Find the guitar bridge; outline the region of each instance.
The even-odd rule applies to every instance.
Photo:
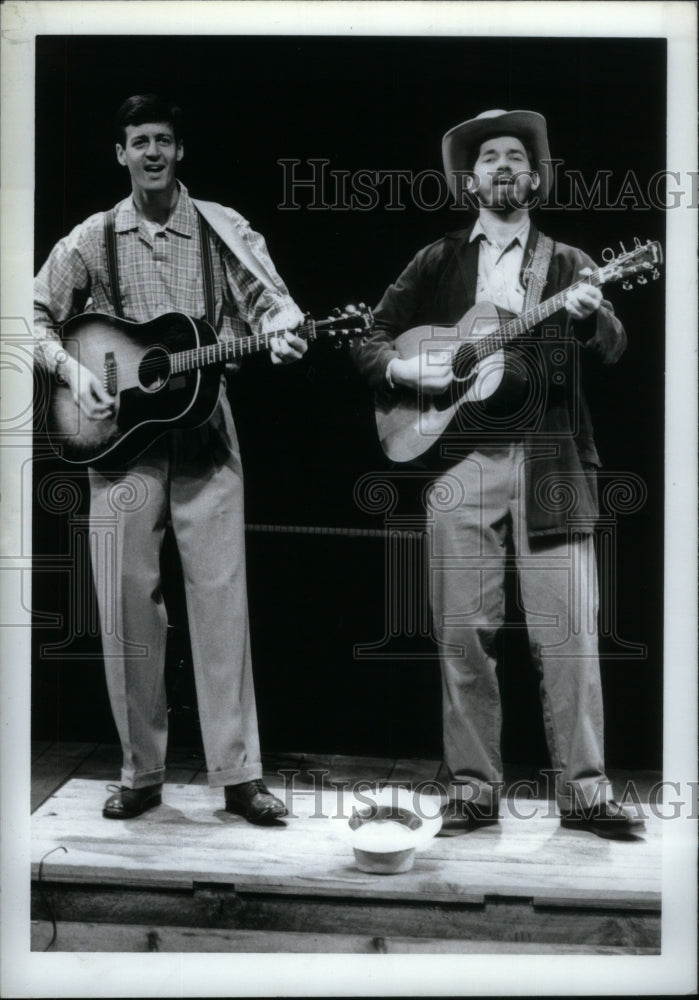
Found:
[[[117,391],[117,373],[116,362],[114,352],[107,352],[105,355],[103,381],[103,387],[110,395],[115,396]]]

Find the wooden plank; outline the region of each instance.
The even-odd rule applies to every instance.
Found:
[[[616,908],[632,910],[660,910],[658,892],[646,892],[638,891],[631,900],[624,891],[620,891],[608,897],[608,903],[613,903]],[[563,895],[559,896],[553,895],[534,896],[531,901],[533,906],[538,908],[553,907],[561,908],[569,905],[569,900]],[[600,904],[599,896],[596,892],[588,894],[578,894],[575,903],[577,907],[599,908]]]
[[[245,895],[223,887],[200,888],[192,892],[48,885],[32,887],[32,918],[46,921],[51,913],[59,922],[83,922],[145,924],[157,927],[203,928],[349,934],[489,942],[576,944],[659,949],[660,941],[660,914],[641,912],[631,914],[617,909],[535,909],[525,900],[493,900],[479,907],[430,902],[427,906],[415,901],[357,900],[338,897],[306,896],[278,896],[261,893]]]
[[[128,852],[82,851],[69,847],[66,855],[61,852],[50,853],[55,844],[37,844],[37,859],[32,866],[32,877],[38,877],[40,858],[44,858],[44,879],[77,884],[124,886],[151,886],[165,888],[193,888],[196,884],[242,886],[245,891],[390,899],[407,898],[469,902],[482,902],[483,892],[453,883],[448,892],[440,886],[436,867],[419,869],[409,881],[379,881],[380,877],[368,875],[344,864],[327,867],[323,859],[304,863],[258,853],[248,860],[237,859],[229,866],[208,851],[194,866],[193,858],[182,859],[179,869],[173,869],[171,860],[161,862],[151,849],[131,848]],[[508,884],[507,895],[513,892]]]
[[[53,793],[76,772],[82,762],[93,750],[94,744],[64,742],[51,744],[38,755],[31,768],[31,812],[35,810]]]
[[[417,862],[411,872],[389,878],[367,875],[346,864],[326,865],[321,858],[315,867],[311,860],[305,863],[260,855],[244,860],[236,858],[229,868],[208,852],[203,852],[195,867],[193,858],[188,858],[175,870],[168,861],[161,864],[151,851],[131,850],[127,854],[68,850],[67,854],[43,851],[40,844],[39,855],[45,858],[43,878],[58,882],[123,886],[193,887],[198,884],[230,885],[240,892],[260,892],[293,895],[304,894],[351,897],[358,899],[404,899],[465,904],[479,903],[488,898],[512,898],[558,900],[559,905],[660,909],[661,896],[647,880],[633,887],[607,889],[603,882],[611,873],[600,870],[573,885],[574,871],[555,872],[550,866],[528,873],[490,868],[487,872],[477,865],[452,865],[427,859]],[[32,877],[38,876],[39,861],[32,865]]]
[[[352,934],[249,930],[225,930],[121,924],[108,924],[80,922],[61,922],[57,924],[55,940],[50,950],[56,952],[277,953],[444,954],[490,954],[641,955],[658,954],[660,949],[647,947],[490,941],[477,941],[457,939],[377,936]],[[55,935],[53,925],[46,921],[31,921],[31,951],[45,951]]]
[[[138,952],[267,953],[273,952],[298,953],[353,953],[376,954],[386,950],[380,943],[384,940],[362,935],[286,932],[269,932],[253,930],[223,930],[119,924],[75,923],[58,923],[56,939],[51,951],[74,952]],[[50,923],[33,921],[31,929],[31,950],[43,952],[52,939],[54,926]]]

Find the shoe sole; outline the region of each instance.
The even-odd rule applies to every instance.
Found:
[[[461,824],[455,823],[452,825],[442,826],[435,837],[454,837],[475,832],[480,829],[499,825],[499,819],[488,819],[490,820],[465,821]]]

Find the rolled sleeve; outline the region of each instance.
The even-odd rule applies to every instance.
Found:
[[[226,252],[224,259],[226,278],[242,319],[254,329],[264,334],[295,328],[303,321],[303,313],[291,297],[286,286],[276,270],[270,256],[263,236],[252,229],[242,217],[238,217],[237,228],[247,247],[271,278],[274,288],[269,288],[258,278],[243,267],[231,251]]]

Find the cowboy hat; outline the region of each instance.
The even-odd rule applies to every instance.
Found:
[[[394,874],[407,871],[412,867],[416,848],[423,847],[436,835],[442,825],[441,804],[439,797],[409,791],[405,788],[393,786],[355,795],[350,800],[351,812],[348,822],[345,816],[336,816],[341,822],[337,832],[342,840],[353,848],[357,867],[364,871],[379,874]]]
[[[445,134],[442,141],[442,150],[445,173],[453,194],[458,198],[463,189],[454,175],[455,171],[464,171],[482,141],[490,137],[504,135],[513,135],[518,137],[530,147],[534,160],[532,168],[539,173],[541,194],[545,196],[550,189],[553,179],[545,118],[537,112],[522,110],[508,111],[497,109],[483,112],[476,117],[454,127]]]

